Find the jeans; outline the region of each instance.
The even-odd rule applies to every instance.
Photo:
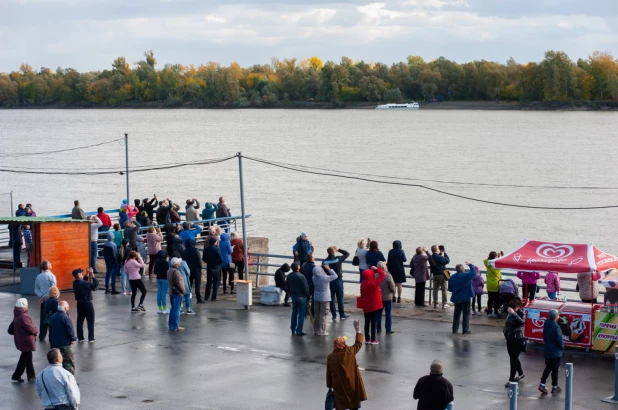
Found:
[[[157,279],[157,305],[160,310],[167,310],[167,306],[166,299],[168,287],[168,281],[165,279]]]
[[[314,327],[314,333],[325,333],[325,325],[326,311],[328,302],[323,302],[317,301],[319,302],[315,302]]]
[[[385,316],[385,328],[387,332],[392,332],[392,317],[391,313],[392,309],[392,299],[387,301],[383,301],[383,308],[378,312],[377,317],[377,329],[379,333],[382,328],[381,323],[382,325],[382,313],[384,310]]]
[[[91,242],[91,244],[90,266],[93,270],[96,274],[97,273],[96,266],[97,255],[98,251],[97,242]]]
[[[515,374],[517,373],[521,376],[523,372],[519,358],[519,356],[522,350],[523,339],[512,339],[506,341],[507,349],[510,361],[510,366],[509,381],[515,381]]]
[[[335,307],[335,297],[337,300],[337,304],[340,318],[346,317],[344,310],[344,305],[343,301],[344,291],[342,277],[330,282],[330,291],[331,295],[330,308],[333,319],[334,321],[337,317],[337,311]]]
[[[306,308],[307,299],[303,296],[292,296],[292,303],[291,326],[291,330],[293,334],[302,334],[303,330]]]
[[[108,232],[110,228],[110,227],[104,225],[98,228],[98,232]]]
[[[83,323],[85,319],[87,321],[88,335],[88,340],[90,341],[95,339],[94,332],[95,317],[95,313],[94,306],[92,301],[77,301],[77,336],[78,340],[84,340],[83,327]]]
[[[481,313],[482,299],[482,295],[475,295],[472,299],[471,301],[472,311],[475,311],[475,301],[476,301],[478,308],[478,312]]]
[[[377,310],[372,312],[365,312],[364,315],[365,321],[364,325],[365,339],[367,341],[371,341],[376,340],[376,326],[377,316],[380,311],[381,310]]]
[[[425,288],[426,282],[416,282],[415,291],[415,305],[418,306],[424,306],[425,300]]]
[[[557,295],[556,296],[556,292],[547,292],[548,298],[551,300],[555,300]]]
[[[180,312],[183,295],[170,295],[170,301],[171,307],[169,316],[168,325],[171,330],[176,330],[179,326]]]
[[[556,358],[552,358],[548,359],[546,357],[545,362],[546,366],[543,372],[541,379],[541,384],[545,384],[551,371],[552,385],[553,387],[558,386],[558,378],[561,359],[560,357]]]
[[[187,294],[186,293],[183,297],[186,311],[191,309],[191,293]]]
[[[207,300],[210,296],[212,301],[216,300],[219,284],[221,273],[221,269],[215,270],[207,269],[207,278],[205,291],[205,295],[204,299]],[[211,295],[211,289],[212,291],[212,298]]]
[[[121,279],[121,289],[122,293],[126,293],[126,287],[127,275],[124,269],[124,265],[120,267]]]
[[[110,281],[111,283],[111,289],[115,291],[116,289],[116,278],[118,266],[115,260],[109,260],[105,260],[106,265],[105,286],[106,290],[110,289]]]
[[[33,365],[33,359],[32,361],[33,356],[32,352],[22,352],[15,370],[12,376],[13,379],[21,378],[25,370],[28,379],[32,379],[36,377],[35,371]]]
[[[447,281],[444,275],[434,275],[433,282],[433,303],[437,305],[438,294],[438,290],[441,289],[442,297],[442,303],[443,305],[447,304],[447,300],[446,285]]]
[[[488,302],[487,313],[490,314],[492,313],[492,308],[496,315],[500,315],[500,302],[499,293],[497,292],[492,292],[488,291]]]
[[[471,300],[467,299],[466,301],[462,302],[456,302],[455,305],[453,322],[452,329],[453,333],[457,333],[459,328],[460,316],[463,314],[462,332],[465,333],[469,331],[470,313],[470,306]]]

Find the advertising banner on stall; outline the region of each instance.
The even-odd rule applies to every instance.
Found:
[[[602,352],[613,351],[615,345],[618,340],[618,314],[598,311],[595,314],[594,321],[593,344],[592,346],[593,350],[602,351]]]
[[[561,313],[558,323],[562,332],[564,344],[569,346],[590,347],[592,339],[592,330],[593,326],[591,314],[579,312],[568,312],[566,311]],[[527,318],[524,329],[526,337],[530,340],[534,340],[543,341],[543,326],[548,314],[548,310],[532,309],[527,309]]]

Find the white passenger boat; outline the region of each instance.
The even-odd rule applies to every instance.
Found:
[[[410,102],[412,103],[393,104],[389,104],[379,105],[374,109],[383,109],[402,110],[418,110],[420,105],[416,102]]]

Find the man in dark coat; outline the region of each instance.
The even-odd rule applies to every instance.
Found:
[[[202,264],[200,251],[196,246],[196,241],[193,239],[187,239],[186,248],[183,253],[182,258],[188,265],[190,272],[190,276],[189,281],[190,285],[195,291],[197,303],[204,303],[201,294],[201,290]]]
[[[406,282],[406,278],[404,264],[407,260],[406,254],[403,250],[401,241],[397,240],[393,242],[393,248],[389,251],[387,259],[387,265],[389,273],[392,275],[393,280],[396,285],[397,294],[397,298],[393,294],[392,302],[401,303],[401,296],[403,288],[402,284]]]
[[[444,410],[450,402],[454,401],[453,390],[453,386],[447,379],[443,377],[443,368],[442,363],[438,360],[434,360],[430,367],[430,374],[419,379],[414,389],[413,396],[414,400],[419,400],[417,410]]]
[[[548,393],[545,384],[550,374],[552,379],[552,388],[551,393],[558,393],[562,390],[558,385],[558,378],[561,359],[564,348],[563,337],[560,327],[557,323],[559,319],[559,311],[551,309],[548,313],[548,318],[545,320],[543,330],[545,366],[538,389],[544,394]]]
[[[309,286],[310,294],[307,301],[307,316],[310,311],[313,316],[314,314],[314,291],[315,289],[313,281],[313,270],[316,266],[315,265],[315,260],[313,255],[307,255],[307,261],[301,267],[301,272],[307,280]]]
[[[276,287],[280,288],[281,290],[285,292],[284,302],[284,306],[289,306],[289,294],[288,289],[286,283],[286,273],[290,271],[290,267],[288,263],[284,263],[280,268],[276,270],[274,278]]]
[[[75,373],[74,359],[73,355],[72,346],[76,341],[77,339],[75,335],[73,324],[68,314],[69,306],[66,301],[61,301],[58,306],[58,312],[51,316],[51,324],[49,329],[50,335],[50,347],[59,349],[63,358],[63,368],[74,375]]]
[[[16,301],[14,312],[14,317],[12,325],[13,329],[14,341],[16,347],[21,353],[16,369],[12,376],[12,381],[25,382],[21,377],[26,370],[28,380],[32,380],[36,378],[35,372],[32,359],[33,357],[32,353],[36,350],[36,339],[38,332],[32,321],[28,313],[28,302],[26,298],[21,298]]]
[[[83,331],[83,321],[87,320],[88,336],[88,341],[91,343],[95,342],[94,330],[95,313],[92,296],[92,292],[98,289],[99,280],[94,275],[90,266],[87,270],[87,277],[85,281],[83,275],[83,270],[79,268],[74,270],[72,273],[75,279],[73,283],[73,288],[75,297],[77,304],[77,335],[80,342],[85,341]]]
[[[204,300],[207,301],[211,294],[211,288],[212,290],[212,294],[211,301],[216,301],[216,298],[220,280],[221,272],[221,266],[223,259],[220,251],[216,244],[217,239],[211,236],[208,240],[209,246],[204,249],[202,259],[206,263],[207,277],[205,296]]]

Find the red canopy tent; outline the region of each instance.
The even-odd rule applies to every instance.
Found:
[[[527,271],[554,271],[565,273],[601,272],[606,270],[618,268],[618,257],[603,252],[591,244],[569,244],[541,241],[527,240],[515,250],[500,258],[488,261],[494,268],[501,269],[509,269]]]

